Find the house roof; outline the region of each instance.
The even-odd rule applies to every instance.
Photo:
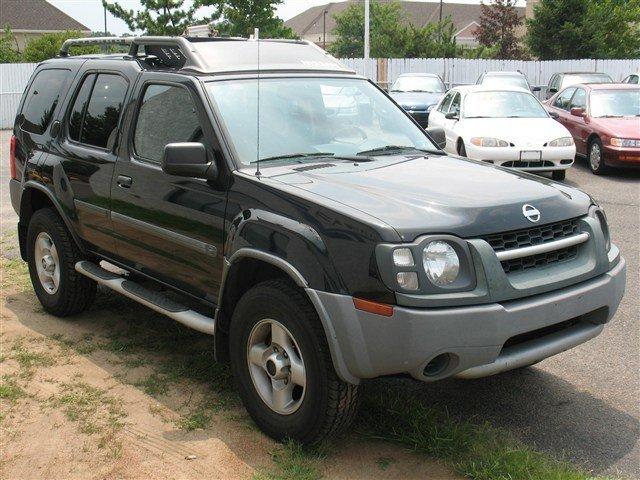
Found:
[[[71,30],[90,31],[88,27],[77,21],[51,4],[44,0],[0,0],[0,28],[4,29],[7,25],[14,31],[24,30],[33,31],[58,31]]]
[[[326,33],[331,33],[336,26],[334,15],[341,13],[350,5],[357,4],[359,0],[348,0],[340,2],[335,2],[313,7],[286,21],[285,25],[293,29],[296,34],[300,36],[311,34],[323,34],[323,13],[326,9]],[[480,4],[450,3],[446,1],[443,5],[443,19],[450,15],[456,31],[460,33],[465,30],[465,35],[469,33],[472,22],[477,22],[480,17],[481,8]],[[406,21],[418,27],[422,27],[431,22],[437,22],[439,18],[439,2],[431,1],[427,2],[407,1],[400,1],[401,6]],[[519,16],[525,17],[525,7],[516,7]],[[379,0],[380,3],[389,3],[394,0]]]

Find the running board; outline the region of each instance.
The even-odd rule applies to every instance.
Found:
[[[131,299],[179,322],[195,330],[208,334],[213,335],[215,330],[215,319],[196,312],[168,298],[161,293],[150,290],[128,279],[122,277],[88,261],[80,261],[75,264],[75,270],[81,274]]]

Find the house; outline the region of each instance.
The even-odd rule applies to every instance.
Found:
[[[336,25],[334,16],[342,12],[352,4],[363,3],[358,0],[348,0],[313,7],[286,21],[285,25],[291,28],[300,38],[311,41],[321,46],[330,45],[335,39],[333,32]],[[478,44],[474,34],[475,30],[479,24],[481,10],[479,4],[454,3],[442,2],[442,18],[450,17],[454,25],[457,44],[472,47]],[[429,23],[438,21],[440,12],[440,2],[400,1],[401,7],[406,21],[418,27],[422,27]],[[525,17],[525,7],[517,7],[518,15]],[[381,2],[388,2],[393,0],[377,0]]]
[[[80,31],[84,35],[90,35],[90,29],[49,3],[45,0],[0,0],[0,27],[3,31],[8,25],[11,29],[16,41],[15,48],[22,53],[28,41],[48,33],[55,33],[70,30]]]

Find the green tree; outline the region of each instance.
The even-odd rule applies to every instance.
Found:
[[[456,57],[462,49],[456,45],[455,32],[456,30],[450,17],[446,17],[441,23],[430,23],[421,28],[409,24],[409,44],[404,56],[408,58],[440,58],[445,57],[449,58]]]
[[[0,37],[0,63],[15,63],[20,62],[21,58],[19,52],[15,49],[16,45],[15,38],[8,24],[5,28],[4,33]]]
[[[283,21],[275,15],[276,8],[284,0],[196,0],[196,6],[207,6],[214,7],[214,13],[211,18],[220,34],[235,36],[247,37],[253,33],[255,28],[259,28],[261,38],[297,38],[295,34],[290,28],[285,26]]]
[[[143,9],[136,11],[131,9],[127,10],[116,2],[111,3],[106,0],[102,0],[103,6],[113,15],[117,18],[123,20],[132,31],[139,30],[143,31],[146,35],[180,35],[185,31],[186,27],[195,23],[194,17],[198,7],[197,2],[187,8],[184,4],[186,0],[139,0]]]
[[[593,58],[636,58],[640,51],[640,0],[542,0],[534,9],[534,17],[527,22],[528,29],[527,42],[532,54],[543,60],[558,59]]]
[[[75,31],[65,31],[65,32],[45,34],[39,37],[33,39],[28,42],[24,50],[22,57],[23,61],[37,63],[53,57],[57,56],[64,41],[70,38],[79,38],[83,36],[81,32]],[[100,48],[96,46],[88,46],[86,47],[73,47],[70,53],[78,55],[83,54],[87,54],[100,53]]]
[[[481,13],[479,21],[479,26],[476,30],[475,35],[481,46],[488,47],[496,46],[497,56],[502,59],[513,59],[521,57],[521,50],[519,46],[519,40],[516,34],[516,30],[522,22],[522,18],[518,16],[515,6],[516,0],[492,0],[490,4],[481,3]]]

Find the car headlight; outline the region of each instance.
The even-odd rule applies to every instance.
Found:
[[[489,137],[474,137],[469,141],[474,145],[482,147],[509,147],[509,142],[495,138]]]
[[[548,146],[553,147],[568,147],[574,145],[574,141],[572,137],[561,137],[548,142]]]
[[[612,146],[623,147],[640,147],[640,139],[635,139],[615,138],[611,138],[610,142]]]
[[[432,283],[438,286],[445,286],[454,283],[458,276],[460,269],[460,261],[458,256],[453,247],[448,243],[444,241],[432,241],[423,249],[423,265],[428,278]]]
[[[611,249],[611,240],[610,233],[607,220],[606,215],[604,211],[601,207],[595,205],[591,207],[589,212],[590,216],[594,217],[600,223],[601,229],[603,233],[605,241],[605,248],[607,252]]]

